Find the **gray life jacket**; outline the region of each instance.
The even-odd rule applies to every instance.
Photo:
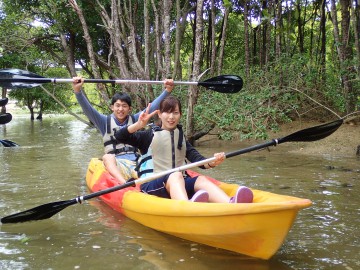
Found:
[[[138,174],[139,178],[147,176],[152,174],[161,172],[184,165],[186,157],[186,142],[181,125],[179,125],[174,131],[170,131],[164,130],[156,126],[152,127],[153,131],[153,138],[148,150],[147,153],[141,156],[138,167]]]
[[[129,115],[128,121],[127,125],[120,126],[116,124],[114,118],[110,115],[107,116],[107,121],[106,132],[103,137],[104,147],[105,153],[113,154],[118,155],[129,153],[134,153],[138,155],[137,153],[138,149],[128,144],[120,143],[116,140],[115,135],[114,135],[116,131],[122,128],[126,128],[127,126],[132,124],[135,122],[135,118],[133,115]]]

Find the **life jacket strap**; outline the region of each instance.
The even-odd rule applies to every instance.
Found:
[[[119,149],[115,149],[108,152],[108,153],[118,155],[120,155],[128,153],[137,153],[137,148],[129,146],[124,146],[126,147],[123,147]]]

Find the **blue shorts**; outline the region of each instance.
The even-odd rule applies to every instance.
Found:
[[[165,186],[170,174],[164,176],[151,181],[143,184],[141,186],[141,191],[148,194],[153,195],[164,198],[169,198],[170,200],[170,195],[167,191]],[[185,187],[189,200],[193,196],[195,192],[194,190],[194,186],[198,176],[194,177],[185,176],[184,178],[185,182]]]

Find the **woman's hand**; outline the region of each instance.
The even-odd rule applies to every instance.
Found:
[[[216,158],[215,161],[213,161],[209,163],[208,164],[209,168],[211,168],[215,167],[219,165],[224,161],[226,157],[224,152],[219,152],[221,153],[215,153],[214,156]]]
[[[139,117],[137,122],[129,126],[128,127],[128,131],[131,133],[133,133],[145,127],[150,119],[156,114],[160,111],[158,110],[153,111],[155,112],[149,113],[151,104],[150,102],[149,104],[145,111],[142,112]]]

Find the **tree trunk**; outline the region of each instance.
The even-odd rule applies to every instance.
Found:
[[[43,111],[44,103],[41,99],[40,101],[39,108],[39,112],[37,117],[35,118],[38,120],[42,121],[43,117]]]
[[[304,53],[304,40],[303,25],[303,21],[301,17],[301,13],[302,11],[301,6],[301,2],[299,1],[297,1],[295,5],[296,5],[297,14],[297,18],[298,38],[298,43],[299,51],[301,54]]]
[[[99,7],[99,13],[110,38],[110,46],[113,50],[116,66],[116,70],[120,73],[116,78],[133,79],[144,79],[149,80],[150,76],[150,52],[148,47],[149,45],[149,28],[146,30],[147,17],[148,13],[145,14],[144,23],[145,47],[144,66],[142,66],[141,59],[141,47],[138,38],[141,34],[137,32],[135,20],[137,7],[137,2],[135,2],[134,7],[131,4],[131,0],[129,5],[119,5],[118,0],[111,0],[111,7],[109,13],[107,8],[105,8],[99,0],[96,1]],[[123,84],[123,89],[132,94],[135,99],[135,103],[140,107],[145,107],[148,100],[145,99],[145,91],[140,91],[146,89],[150,99],[154,99],[154,94],[151,85],[145,85]],[[146,12],[149,5],[149,1],[144,2],[144,11]],[[112,69],[111,65],[108,69]]]
[[[202,53],[203,37],[203,6],[204,0],[198,0],[196,8],[196,19],[195,30],[194,34],[195,40],[194,56],[192,74],[193,80],[197,80],[200,73],[200,66]],[[188,109],[186,125],[187,138],[189,139],[190,143],[194,143],[193,134],[195,133],[194,116],[194,109],[197,102],[198,96],[199,91],[197,86],[190,86],[188,92]]]
[[[244,3],[244,33],[245,41],[244,39],[245,47],[245,68],[246,78],[249,78],[250,74],[250,46],[249,41],[250,43],[249,30],[249,26],[251,26],[251,18],[249,23],[248,4],[248,0],[245,0]]]
[[[34,116],[34,108],[30,105],[28,105],[28,108],[30,112],[30,120],[33,121],[34,121],[35,117]]]
[[[137,36],[135,17],[136,9],[136,3],[135,5],[134,3],[135,7],[133,7],[129,5],[127,10],[125,7],[124,10],[123,14],[126,15],[127,21],[127,26],[129,30],[129,32],[126,39],[125,40],[127,43],[128,55],[130,64],[129,67],[132,72],[135,76],[137,78],[141,78],[150,79],[148,78],[147,78],[143,67],[141,63],[141,45],[137,44],[139,43]],[[121,7],[117,7],[118,10]]]
[[[2,90],[2,98],[6,98],[7,90],[6,88],[1,88]],[[1,114],[7,113],[6,112],[6,106],[2,106],[1,109]]]
[[[282,58],[282,41],[281,43],[282,37],[283,28],[282,17],[282,5],[281,1],[276,0],[275,11],[275,30],[274,28],[275,36],[275,53],[277,60],[276,58],[277,61]],[[281,68],[279,71],[279,86],[280,88],[284,85],[283,78],[283,73]]]
[[[356,101],[355,97],[355,93],[353,93],[353,89],[351,80],[353,76],[354,72],[353,68],[350,65],[352,58],[352,49],[349,43],[350,16],[350,4],[348,0],[340,0],[341,18],[341,36],[340,33],[338,23],[336,5],[335,0],[331,0],[331,10],[332,20],[334,28],[334,37],[336,42],[339,59],[341,72],[341,77],[344,89],[344,96],[346,103],[345,107],[347,113],[352,112],[355,108]]]
[[[216,53],[217,50],[216,45],[216,31],[215,27],[216,27],[215,23],[215,19],[216,13],[214,0],[211,0],[211,26],[210,31],[211,35],[210,40],[210,46],[211,50],[210,55],[210,74],[213,75],[215,74]]]
[[[225,7],[224,18],[223,16],[222,33],[222,37],[220,43],[219,53],[218,60],[217,74],[220,75],[221,73],[222,68],[223,64],[224,55],[226,39],[226,33],[228,18],[230,11],[230,7]]]
[[[66,59],[66,66],[71,76],[74,77],[78,74],[76,74],[75,63],[75,59],[74,55],[75,49],[75,37],[72,32],[69,35],[69,40],[67,43],[66,37],[64,34],[60,34],[61,45],[62,45]]]
[[[180,57],[180,51],[183,38],[185,30],[185,27],[186,19],[190,11],[189,6],[189,0],[184,3],[183,9],[181,9],[180,4],[181,0],[176,0],[176,21],[175,40],[174,59],[174,63],[173,78],[176,78],[180,80],[182,79],[182,67]]]
[[[260,49],[260,63],[261,67],[264,67],[267,61],[267,46],[270,44],[267,44],[267,34],[268,24],[269,18],[265,18],[261,25],[261,46],[259,47]],[[262,3],[262,9],[264,10],[268,10],[268,0],[263,0]]]
[[[150,4],[150,2],[149,0],[145,0],[144,3],[144,17],[145,15],[144,22],[144,71],[147,77],[150,78],[150,21],[149,12],[148,8]]]
[[[125,37],[121,31],[122,27],[122,23],[120,20],[119,16],[120,9],[117,8],[117,0],[111,0],[111,12],[110,17],[105,8],[97,0],[97,3],[100,9],[100,15],[105,26],[105,28],[108,33],[110,38],[111,46],[114,50],[115,62],[120,74],[119,73],[120,77],[125,78],[131,78],[127,63],[125,54],[123,46],[124,39]]]
[[[74,10],[78,16],[84,33],[84,38],[86,43],[88,55],[89,56],[91,68],[95,79],[100,79],[101,75],[97,65],[96,62],[95,52],[92,44],[92,40],[89,31],[84,15],[81,8],[77,4],[76,0],[68,0],[70,5]],[[105,88],[103,84],[97,84],[97,88],[99,89],[101,95],[105,102],[109,102],[109,98],[105,90]]]
[[[346,71],[343,80],[347,103],[346,106],[347,113],[351,113],[355,109],[356,101],[355,89],[353,87],[352,80],[355,79],[355,72],[354,67],[351,63],[353,59],[353,52],[350,39],[350,12],[351,2],[347,0],[340,0],[341,12],[342,18],[341,22],[342,32],[342,45],[344,48],[344,71]]]
[[[325,78],[326,70],[326,12],[325,8],[326,6],[326,2],[327,1],[323,0],[321,4],[321,8],[320,15],[321,13],[320,24],[320,34],[321,38],[320,49],[320,59],[319,63],[320,69],[319,76],[321,80],[322,85],[326,84],[326,76]]]
[[[292,29],[290,28],[292,27],[287,27],[287,31],[286,36],[284,39],[284,43],[285,47],[286,55],[289,55],[291,50],[291,40],[290,38]],[[291,11],[292,7],[288,5],[292,4],[288,1],[285,2],[286,8],[286,10],[285,11],[287,15],[287,19],[286,24],[288,25],[292,25],[292,16],[293,12]]]
[[[182,18],[181,13],[180,0],[176,0],[176,24],[177,26],[175,32],[175,40],[174,59],[174,63],[173,78],[183,79],[182,78],[182,67],[180,59],[181,35],[182,37],[180,28],[182,28],[182,23],[181,25]]]
[[[165,74],[163,74],[167,77],[171,76],[171,50],[170,43],[171,39],[170,30],[170,12],[172,5],[172,0],[163,0],[163,7],[164,13],[163,17],[164,37],[164,48],[165,54],[164,58],[165,68]],[[165,78],[160,78],[163,79]]]
[[[256,65],[259,64],[260,60],[259,60],[260,58],[258,50],[259,46],[258,47],[259,43],[258,40],[260,39],[258,38],[261,26],[259,25],[253,29],[253,42],[252,65]]]
[[[154,0],[151,0],[153,9],[155,16],[155,24],[154,26],[156,50],[155,49],[156,59],[156,63],[157,69],[156,79],[159,80],[162,76],[163,78],[162,60],[161,47],[161,37],[160,22],[160,18],[158,9]]]
[[[358,79],[360,79],[360,43],[359,39],[360,27],[360,6],[358,0],[354,0],[354,6],[352,9],[352,17],[354,33],[355,51],[356,51],[357,61],[355,61],[356,68],[357,72]]]

